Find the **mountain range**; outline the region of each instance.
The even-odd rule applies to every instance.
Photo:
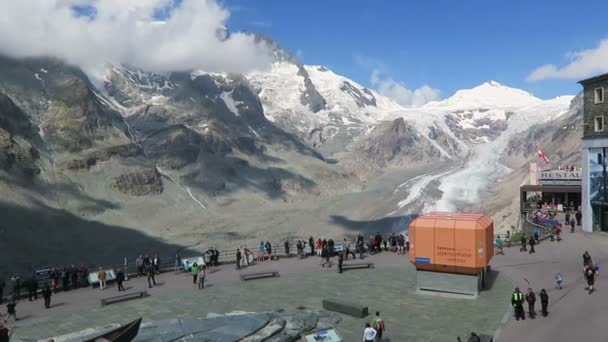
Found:
[[[261,240],[345,235],[380,230],[403,230],[410,216],[425,210],[489,210],[505,226],[513,223],[503,211],[512,206],[518,188],[500,188],[500,181],[519,181],[537,145],[547,144],[547,151],[564,160],[575,160],[578,152],[576,131],[561,128],[579,119],[581,108],[569,95],[544,101],[528,93],[490,81],[417,108],[404,108],[394,101],[323,66],[305,65],[267,37],[258,37],[272,45],[276,60],[269,69],[241,74],[214,73],[196,70],[157,74],[126,65],[107,65],[102,79],[89,78],[81,69],[50,57],[22,59],[0,58],[0,208],[4,219],[0,227],[0,257],[14,259],[7,269],[25,269],[33,266],[73,263],[111,263],[143,252],[171,254],[182,248],[201,251],[213,245],[228,249]],[[550,138],[556,136],[569,144],[558,144]]]

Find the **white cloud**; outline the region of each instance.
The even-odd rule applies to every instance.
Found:
[[[153,20],[155,10],[173,5],[173,0],[21,0],[3,2],[0,20],[0,53],[14,57],[54,56],[80,66],[92,76],[106,63],[123,63],[158,72],[197,69],[211,71],[242,72],[269,65],[272,60],[271,53],[265,44],[256,43],[251,35],[240,33],[231,34],[229,38],[223,41],[218,33],[222,31],[230,13],[214,0],[183,0],[179,6],[170,11],[170,15],[161,22]],[[72,8],[76,5],[95,7],[95,15],[91,17],[78,17]]]
[[[372,85],[379,93],[392,99],[403,106],[408,107],[418,107],[432,101],[439,100],[440,98],[440,91],[429,86],[425,85],[416,89],[412,90],[408,88],[401,82],[396,81],[391,78],[384,78],[381,72],[377,68],[371,72],[370,80]]]
[[[567,56],[571,61],[566,65],[561,67],[551,64],[544,65],[539,67],[530,73],[527,78],[528,81],[537,81],[547,79],[582,79],[596,74],[608,72],[608,38],[600,41],[598,45],[594,48],[575,52],[568,53]]]

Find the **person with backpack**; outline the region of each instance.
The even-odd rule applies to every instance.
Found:
[[[380,314],[377,310],[376,315],[376,316],[373,322],[373,326],[376,331],[376,337],[378,341],[382,340],[382,336],[384,331],[385,331],[385,325],[383,321],[380,316]]]

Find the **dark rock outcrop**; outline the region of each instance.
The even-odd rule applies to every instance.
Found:
[[[160,194],[164,190],[161,176],[156,169],[153,169],[136,172],[132,172],[115,177],[112,186],[116,189],[125,194],[133,196],[142,196]]]

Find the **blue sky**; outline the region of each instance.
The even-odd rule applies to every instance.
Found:
[[[601,1],[586,1],[583,5],[573,1],[509,1],[475,0],[463,1],[441,0],[411,1],[384,0],[368,1],[358,0],[342,1],[319,0],[297,1],[275,0],[225,0],[221,2],[231,10],[231,17],[228,24],[231,30],[251,30],[268,34],[292,52],[299,53],[305,64],[322,64],[367,86],[371,86],[370,75],[374,69],[382,71],[384,76],[402,82],[411,89],[426,85],[439,89],[444,98],[459,89],[471,87],[492,79],[507,85],[527,90],[542,98],[578,93],[580,89],[576,77],[569,79],[549,79],[532,82],[525,80],[533,70],[547,63],[563,66],[572,61],[571,52],[595,48],[602,39],[608,38],[608,4]]]

